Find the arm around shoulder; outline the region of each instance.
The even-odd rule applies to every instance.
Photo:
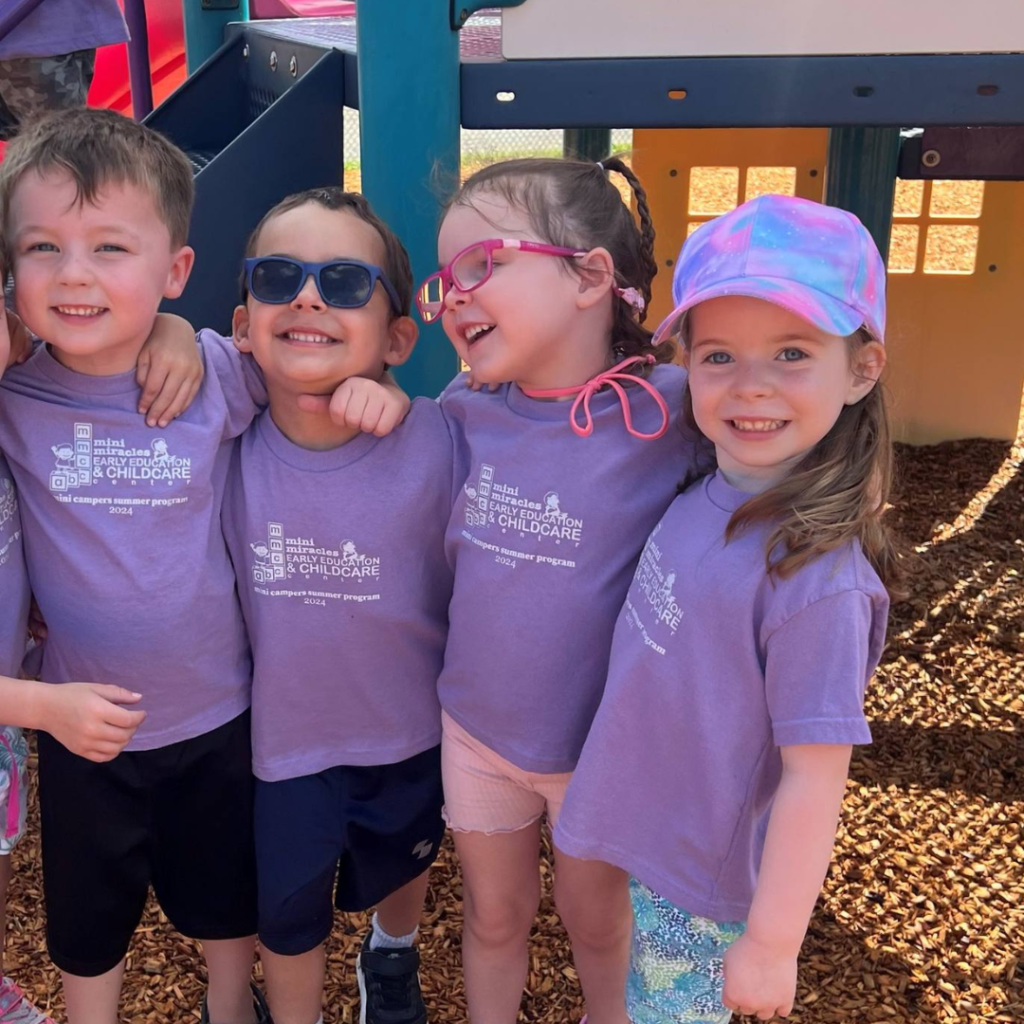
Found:
[[[159,313],[156,318],[151,332],[138,357],[136,379],[142,389],[139,402],[139,412],[146,416],[148,426],[165,427],[187,409],[198,392],[204,373],[203,361],[197,346],[195,332],[191,323],[173,314]]]

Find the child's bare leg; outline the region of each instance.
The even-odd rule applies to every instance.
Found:
[[[116,967],[101,975],[89,977],[61,973],[65,998],[68,1024],[117,1024],[122,979],[125,963],[123,959]]]
[[[479,832],[454,832],[455,847],[462,867],[464,924],[462,950],[469,1018],[472,1024],[515,1024],[528,971],[528,939],[540,900],[539,857],[540,821],[516,831],[489,835]]]
[[[626,873],[604,862],[573,858],[556,849],[554,894],[557,907],[571,940],[573,958],[586,1001],[589,1024],[629,1024],[625,1006],[625,991],[628,972],[632,917]]]
[[[267,996],[274,1024],[314,1024],[321,1017],[326,961],[325,946],[321,944],[304,954],[290,956],[273,953],[264,946],[261,950],[261,957],[267,989]]]
[[[203,941],[202,945],[208,971],[207,1003],[209,1018],[212,1024],[255,1024],[255,1014],[251,984],[256,939],[254,935],[238,939]]]
[[[429,868],[419,876],[389,895],[376,906],[376,917],[379,928],[392,937],[406,936],[414,932],[419,926],[429,881]]]

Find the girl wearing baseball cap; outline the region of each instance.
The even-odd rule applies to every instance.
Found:
[[[885,364],[885,269],[879,252],[859,220],[843,211],[793,197],[763,196],[700,228],[684,245],[674,276],[675,308],[655,337],[678,336],[689,373],[683,413],[714,449],[718,468],[698,478],[692,473],[651,535],[615,629],[607,687],[566,797],[555,835],[557,848],[574,857],[605,861],[629,872],[634,924],[626,1009],[633,1024],[728,1021],[733,1011],[765,1018],[789,1014],[794,1002],[798,953],[829,862],[853,744],[871,741],[862,699],[884,645],[889,596],[897,574],[896,554],[883,519],[891,478],[891,452],[884,393],[877,383]]]

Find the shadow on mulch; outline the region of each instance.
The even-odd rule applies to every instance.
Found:
[[[883,787],[895,785],[902,787],[914,786],[959,791],[970,795],[1011,802],[1024,800],[1024,717],[1013,716],[1013,731],[979,728],[971,725],[927,726],[886,721],[872,723],[873,742],[870,747],[858,748],[851,763],[851,779],[856,782]],[[963,756],[964,750],[971,750],[974,756],[966,762]]]
[[[1012,447],[1007,441],[969,440],[947,442],[922,449],[903,444],[896,444],[897,492],[901,497],[894,510],[893,527],[907,544],[912,546],[928,540],[935,525],[953,519],[988,482],[1010,453]],[[927,461],[918,457],[923,450],[929,453]]]
[[[868,948],[864,935],[838,921],[835,917],[819,911],[813,919],[806,942],[812,947],[828,953],[813,953],[804,957],[801,967],[801,989],[792,1019],[807,1024],[815,1020],[815,1013],[827,1009],[821,1004],[826,1001],[830,1020],[846,1019],[851,1024],[864,1020],[884,1019],[917,1024],[937,1024],[944,1019],[939,1012],[924,1004],[925,986],[909,980],[912,966],[894,952]],[[885,1012],[877,1017],[860,1015],[877,1003]]]

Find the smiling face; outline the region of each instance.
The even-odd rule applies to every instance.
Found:
[[[694,414],[698,427],[715,445],[719,466],[727,481],[747,491],[762,490],[776,482],[832,429],[844,406],[858,402],[871,390],[885,363],[884,348],[877,342],[859,343],[853,360],[848,340],[827,333],[782,308],[762,300],[733,295],[702,303],[690,310],[685,355]]]
[[[235,311],[234,332],[240,348],[253,354],[271,387],[294,393],[326,394],[349,377],[360,376],[378,380],[387,365],[395,365],[407,359],[416,335],[415,324],[407,317],[393,317],[388,296],[379,281],[369,302],[361,308],[347,309],[328,306],[320,295],[315,281],[310,275],[295,299],[286,304],[265,304],[251,297]],[[374,227],[349,210],[330,210],[312,201],[269,218],[256,240],[255,256],[280,255],[307,262],[353,259],[379,266],[384,262],[384,243]]]
[[[129,183],[109,182],[99,190],[94,202],[78,202],[76,184],[67,173],[55,170],[42,174],[34,170],[25,173],[12,192],[8,232],[13,258],[17,310],[28,327],[51,345],[58,360],[77,372],[100,375],[126,372],[134,367],[138,353],[151,331],[161,298],[180,296],[192,266],[193,252],[186,246],[176,247],[149,191]]]
[[[576,263],[576,273],[559,257],[504,248],[492,252],[492,275],[482,285],[466,293],[453,286],[446,296],[442,321],[446,334],[460,356],[472,369],[475,379],[482,383],[516,382],[525,387],[559,387],[579,384],[603,368],[608,358],[611,317],[611,263],[606,250],[593,250]],[[446,266],[458,252],[479,241],[496,238],[511,238],[543,242],[527,215],[496,194],[484,191],[474,194],[471,205],[454,205],[446,214],[438,237],[438,264]]]

